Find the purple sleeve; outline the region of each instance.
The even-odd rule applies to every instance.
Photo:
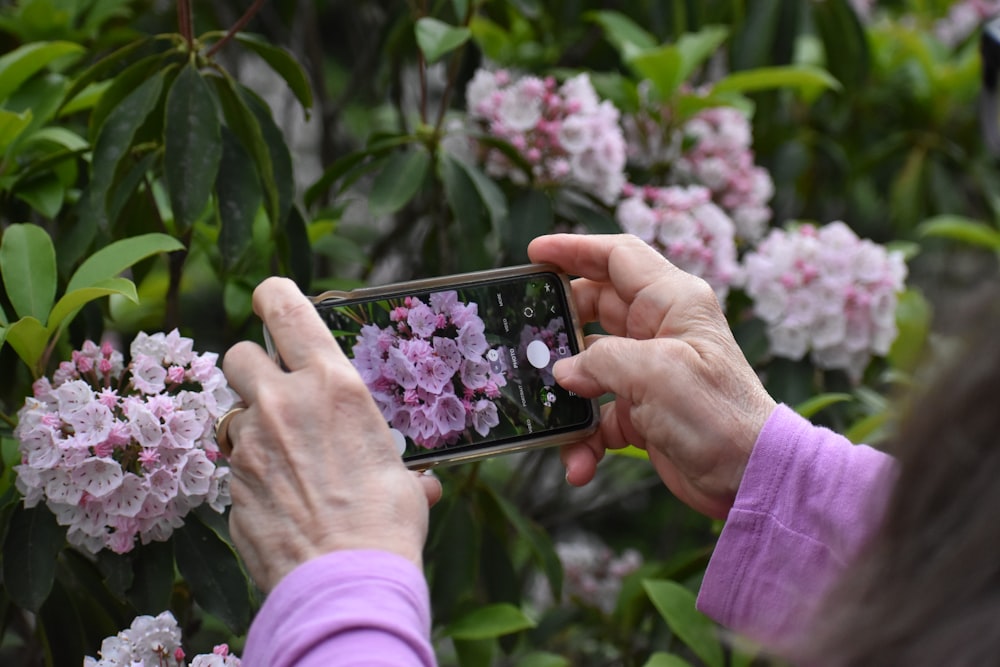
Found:
[[[336,551],[304,563],[282,579],[268,597],[252,624],[242,658],[243,667],[303,667],[310,666],[341,667],[346,665],[431,667],[436,664],[430,641],[430,615],[427,585],[422,573],[414,564],[398,555],[374,550]]]
[[[856,445],[830,430],[815,426],[785,406],[778,406],[763,428],[752,452],[735,502],[710,561],[699,593],[698,608],[725,626],[767,646],[780,647],[804,630],[823,594],[880,523],[887,497],[895,479],[895,459],[864,445]]]

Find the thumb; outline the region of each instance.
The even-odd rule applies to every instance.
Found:
[[[587,349],[572,357],[558,360],[553,368],[554,377],[559,385],[586,398],[596,398],[606,393],[610,393],[631,399],[631,394],[636,388],[634,379],[644,377],[642,356],[639,350],[643,341],[639,341],[611,336],[604,336],[596,339]]]

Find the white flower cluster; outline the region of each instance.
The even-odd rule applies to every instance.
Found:
[[[720,301],[724,303],[732,282],[739,272],[733,222],[712,200],[710,190],[701,186],[639,187],[630,185],[625,188],[624,197],[616,209],[616,220],[624,231],[635,235],[658,250],[676,266],[705,280],[713,287]]]
[[[185,654],[181,646],[181,632],[174,617],[168,610],[154,617],[146,615],[136,617],[129,628],[103,640],[99,654],[100,658],[86,657],[83,662],[83,667],[184,667]],[[230,654],[228,645],[222,644],[215,647],[212,654],[199,654],[191,662],[189,667],[238,667],[242,662],[237,656]]]
[[[904,287],[906,268],[901,252],[888,252],[883,246],[859,238],[845,223],[837,221],[819,228],[806,224],[789,230],[775,229],[744,259],[745,290],[754,301],[754,313],[766,322],[772,355],[799,360],[809,351],[812,360],[819,368],[845,370],[852,379],[859,380],[873,355],[886,355],[897,333],[895,314],[898,294]]]
[[[229,468],[215,465],[220,455],[214,436],[214,421],[234,405],[237,397],[225,380],[214,353],[195,354],[192,340],[173,333],[139,334],[131,345],[131,362],[125,368],[122,355],[106,343],[100,347],[89,341],[54,373],[53,380],[39,379],[19,412],[15,434],[23,461],[16,467],[16,484],[28,508],[44,501],[67,530],[68,542],[92,554],[106,547],[119,554],[131,551],[137,538],[144,543],[167,540],[189,511],[205,502],[220,513],[229,503]]]
[[[588,191],[609,205],[616,200],[625,182],[626,144],[620,127],[618,109],[608,101],[600,101],[587,75],[580,74],[559,85],[551,78],[542,79],[534,76],[515,78],[505,70],[492,71],[479,69],[466,90],[468,115],[491,135],[509,143],[531,168],[531,180],[537,185],[570,185]],[[496,178],[508,178],[521,185],[527,181],[524,172],[499,149],[484,144],[479,148],[487,173]]]
[[[625,577],[639,568],[642,564],[642,555],[634,549],[628,549],[617,555],[605,544],[594,538],[583,537],[575,540],[559,542],[555,547],[564,571],[564,598],[575,600],[600,609],[606,613],[613,611]]]
[[[704,110],[686,123],[681,130],[685,144],[691,147],[683,151],[673,165],[677,175],[685,182],[703,185],[712,191],[714,201],[728,213],[735,223],[737,238],[748,241],[756,241],[764,235],[772,213],[767,203],[774,194],[774,186],[768,170],[756,165],[752,145],[752,131],[748,118],[738,109],[726,107],[717,107]]]

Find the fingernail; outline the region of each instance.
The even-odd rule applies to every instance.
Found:
[[[553,366],[553,374],[558,383],[561,378],[565,378],[573,373],[577,358],[573,357],[564,358],[558,359]]]

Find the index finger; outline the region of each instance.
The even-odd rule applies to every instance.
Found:
[[[327,357],[332,354],[344,357],[342,352],[311,301],[300,291],[293,281],[286,278],[271,277],[259,284],[253,294],[254,311],[261,317],[285,366],[291,371],[307,367],[319,357]]]
[[[567,273],[583,277],[596,282],[610,282],[621,299],[626,303],[632,303],[638,293],[663,278],[680,279],[686,274],[669,262],[653,248],[635,236],[626,234],[612,235],[555,234],[536,238],[529,244],[528,253],[533,262],[555,264]]]

